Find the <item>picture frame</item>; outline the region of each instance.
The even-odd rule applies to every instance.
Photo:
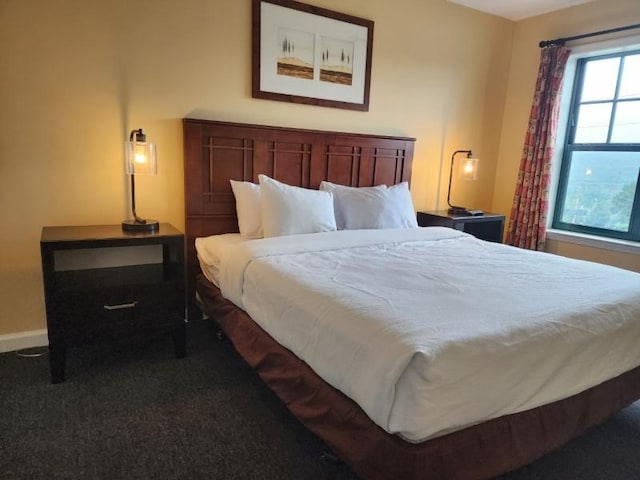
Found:
[[[363,111],[369,111],[369,101],[374,22],[369,20],[290,0],[253,0],[252,24],[252,97],[257,98]]]

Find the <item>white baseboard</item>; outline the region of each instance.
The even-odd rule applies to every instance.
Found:
[[[39,329],[41,330],[36,330],[11,334],[0,335],[0,353],[35,347],[40,347],[48,345],[47,329]]]

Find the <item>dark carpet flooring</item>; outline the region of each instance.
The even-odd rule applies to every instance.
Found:
[[[327,460],[323,455],[328,448],[298,422],[235,353],[229,342],[216,340],[213,322],[201,321],[188,324],[188,357],[180,360],[175,359],[170,337],[149,338],[143,342],[102,345],[71,350],[67,357],[66,382],[55,385],[49,383],[48,356],[24,357],[12,352],[0,354],[0,479],[241,479],[344,480],[357,478],[345,465]],[[504,476],[500,480],[640,480],[640,403],[636,403],[600,426],[591,429],[570,444],[528,466]]]

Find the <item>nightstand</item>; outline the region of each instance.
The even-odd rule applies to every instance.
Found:
[[[176,357],[185,357],[185,286],[184,235],[168,223],[162,223],[156,232],[124,232],[119,225],[43,227],[40,241],[49,345],[50,368],[52,384],[64,381],[65,359],[68,348],[92,343],[163,332],[172,334]]]
[[[417,217],[419,226],[444,226],[463,231],[483,240],[501,243],[503,238],[505,216],[500,214],[490,213],[484,213],[483,215],[473,216],[462,214],[451,214],[446,210],[434,211],[418,212]]]

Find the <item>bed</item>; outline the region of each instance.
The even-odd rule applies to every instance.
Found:
[[[326,381],[289,349],[282,346],[244,310],[228,299],[200,270],[195,251],[195,238],[238,232],[234,198],[228,180],[256,181],[262,173],[291,185],[315,189],[324,181],[356,187],[368,187],[381,184],[394,185],[410,179],[414,139],[409,138],[302,130],[184,119],[186,227],[190,299],[197,292],[206,314],[216,319],[239,353],[300,420],[363,478],[428,478],[475,479],[490,478],[528,463],[579,434],[640,397],[640,370],[631,358],[623,372],[575,394],[514,413],[501,415],[448,432],[445,427],[411,432],[402,427],[390,433],[373,421],[375,407],[362,401],[360,405]],[[445,236],[439,240],[462,242],[480,248],[463,234],[435,228],[431,233]],[[417,237],[413,242],[427,241]]]

